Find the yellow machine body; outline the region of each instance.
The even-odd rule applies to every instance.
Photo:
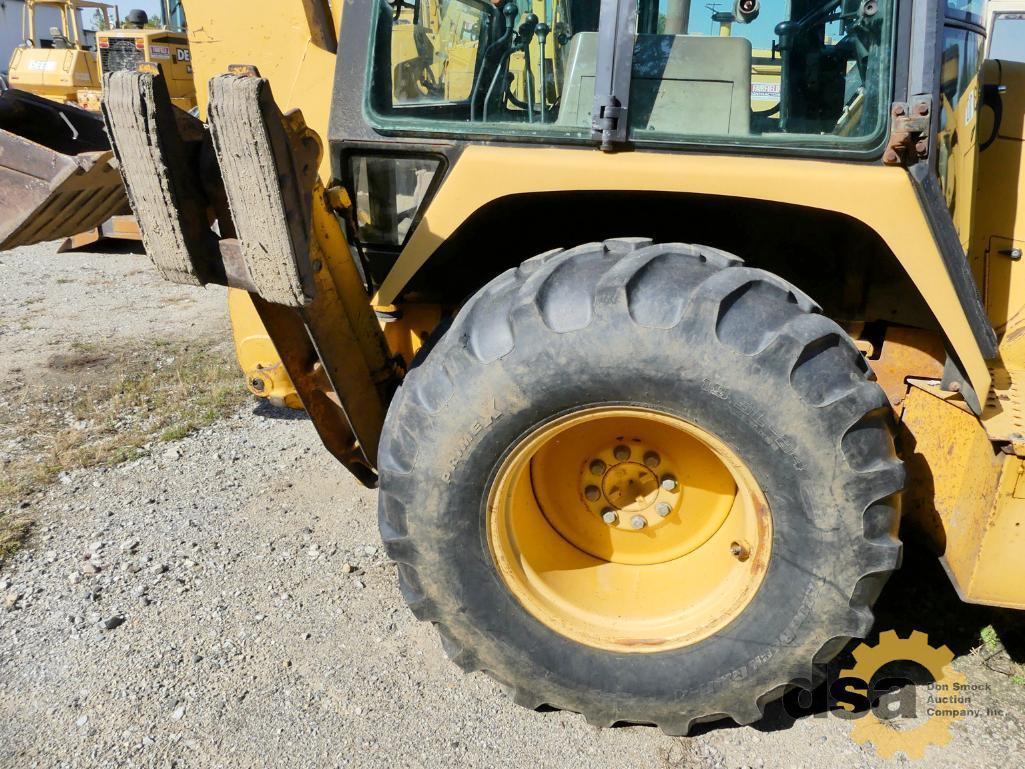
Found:
[[[247,387],[253,395],[263,398],[277,407],[301,409],[302,405],[279,354],[270,338],[248,292],[236,289],[228,289],[228,305],[237,359],[244,373]]]
[[[902,420],[910,435],[908,459],[912,479],[906,497],[906,514],[915,526],[926,533],[962,598],[971,602],[1025,609],[1025,565],[1020,556],[1025,539],[1025,484],[1022,458],[1025,454],[1025,391],[1025,270],[1020,259],[1025,248],[1025,203],[1023,199],[1025,120],[1025,63],[989,60],[984,66],[981,79],[992,101],[979,117],[980,152],[969,254],[972,269],[990,319],[1000,338],[1000,357],[990,364],[993,382],[981,420],[968,412],[959,400],[940,390],[935,380],[912,380]]]
[[[445,244],[461,236],[482,212],[509,209],[535,196],[609,195],[623,201],[623,228],[631,230],[633,198],[665,194],[685,200],[738,201],[771,207],[783,217],[802,211],[856,223],[889,255],[935,325],[895,326],[880,338],[865,324],[840,318],[874,368],[911,439],[913,519],[928,521],[947,569],[964,600],[1025,607],[1017,533],[1025,508],[1025,481],[1019,482],[1025,456],[1025,393],[1019,392],[1019,371],[1025,367],[1025,276],[1015,252],[1025,241],[1021,184],[1025,65],[992,66],[965,86],[960,101],[936,104],[942,130],[934,137],[945,201],[1000,344],[998,357],[988,354],[973,323],[908,169],[897,163],[847,163],[821,159],[696,152],[598,152],[594,149],[467,140],[448,159],[444,174],[376,288],[372,303],[391,357],[403,369],[436,327],[459,306],[420,292],[415,280],[436,264]],[[318,429],[337,456],[346,455],[350,434],[324,416],[324,402],[345,403],[347,394],[329,365],[303,369],[291,355],[304,334],[284,333],[286,327],[315,336],[321,361],[359,350],[366,362],[376,360],[376,336],[367,324],[365,286],[354,266],[353,248],[338,224],[365,225],[367,213],[334,176],[328,152],[318,154],[319,180],[312,183],[310,257],[316,266],[318,299],[297,311],[301,325],[282,324],[283,313],[258,297],[233,291],[231,300],[240,360],[265,393],[285,386],[285,379],[263,376],[284,360]],[[244,63],[271,85],[280,111],[300,110],[304,123],[326,146],[336,67],[337,29],[345,30],[344,4],[305,0],[277,4],[272,13],[255,12],[245,0],[192,0],[185,5],[190,19],[189,44],[196,81],[202,85]],[[449,97],[465,90],[459,75],[471,62],[437,55],[447,22],[434,14],[421,37],[398,27],[391,59],[395,99],[416,99],[443,84]],[[780,71],[770,53],[755,58],[751,75],[754,105],[771,109]],[[995,141],[978,152],[993,117],[982,107],[987,85],[1006,85]],[[268,324],[272,343],[256,342],[257,319]],[[197,97],[201,118],[208,118],[208,91],[201,85]],[[951,383],[943,360],[956,359],[962,378]],[[855,123],[864,101],[853,100],[844,117]],[[525,99],[528,81],[511,78],[510,88]],[[377,403],[366,406],[378,416],[357,415],[369,423],[384,416]],[[344,318],[352,333],[326,333]],[[372,465],[376,444],[363,452]]]
[[[791,159],[644,153],[603,154],[579,149],[509,147],[496,144],[468,144],[459,154],[373,299],[389,348],[408,365],[427,333],[454,309],[405,296],[412,279],[431,262],[439,248],[484,207],[537,194],[569,194],[580,190],[625,193],[646,192],[754,200],[802,208],[825,209],[863,222],[892,252],[938,323],[938,334],[894,333],[892,340],[865,347],[915,442],[914,461],[932,470],[932,485],[923,481],[910,491],[917,517],[927,508],[947,545],[941,557],[965,600],[1025,607],[1025,579],[1013,576],[1020,562],[1009,542],[1025,509],[1018,497],[1025,445],[1025,424],[1018,420],[1023,405],[1015,384],[1025,349],[1025,332],[1008,333],[1025,322],[1025,280],[1020,263],[1000,253],[1025,244],[1018,175],[1006,169],[1021,166],[1023,80],[1017,67],[986,68],[984,82],[998,76],[1006,86],[1000,135],[979,159],[978,144],[964,138],[986,131],[989,114],[971,113],[967,103],[981,104],[982,86],[978,81],[968,86],[975,99],[962,99],[957,109],[943,104],[949,128],[938,137],[948,204],[994,326],[1001,335],[1000,359],[986,360],[975,337],[906,171],[899,167]],[[275,19],[244,13],[243,1],[215,2],[188,2],[195,73],[201,83],[244,61],[275,85],[279,105],[301,110],[306,123],[323,136],[327,128],[329,101],[325,85],[333,76],[336,58],[311,20],[313,2],[285,4]],[[411,31],[397,34],[393,53],[396,98],[414,98],[437,81],[458,90],[458,70],[473,67],[471,60],[433,58]],[[972,387],[986,404],[982,417],[976,416],[957,395],[940,390],[944,347],[956,355]],[[770,108],[779,82],[779,69],[769,55],[757,59],[752,74],[752,94],[759,108]],[[337,263],[351,259],[350,245],[338,241],[324,250],[324,258]],[[444,31],[445,19],[435,17],[427,32],[432,45]],[[233,311],[240,316],[241,296],[233,296]],[[525,97],[524,84],[517,80],[511,86]],[[337,5],[330,23],[343,23]],[[340,213],[352,205],[344,201],[333,208]],[[325,157],[320,177],[330,177]],[[200,110],[205,113],[204,93],[199,89]]]

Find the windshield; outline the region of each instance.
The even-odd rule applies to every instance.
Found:
[[[726,2],[694,3],[687,0],[639,0],[628,118],[633,143],[714,142],[868,148],[877,143],[886,126],[893,39],[893,0],[738,0],[732,5]],[[591,140],[602,19],[599,0],[374,0],[377,7],[367,105],[371,122],[383,129],[493,136],[516,135]]]

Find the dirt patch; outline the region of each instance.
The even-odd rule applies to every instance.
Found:
[[[236,410],[247,396],[230,343],[218,336],[191,342],[165,340],[127,345],[111,349],[76,342],[67,350],[51,355],[46,366],[54,375],[43,377],[0,397],[0,557],[16,548],[30,527],[29,498],[73,470],[101,466],[110,466],[145,455],[161,442],[178,440]]]
[[[56,371],[68,372],[95,369],[109,362],[114,358],[111,354],[97,352],[89,353],[58,354],[51,356],[47,362],[47,367]]]

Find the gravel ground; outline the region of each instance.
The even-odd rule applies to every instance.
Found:
[[[826,713],[792,722],[776,716],[755,728],[711,727],[693,738],[670,738],[647,726],[597,730],[572,713],[526,711],[512,704],[497,685],[482,674],[463,675],[446,659],[433,630],[416,622],[404,606],[376,532],[376,493],[360,488],[323,450],[308,419],[251,403],[232,417],[121,466],[73,472],[29,501],[35,524],[25,548],[0,565],[0,767],[394,767],[398,766],[623,767],[741,767],[899,766],[850,739],[851,723]],[[182,336],[225,327],[223,292],[170,286],[157,280],[143,257],[121,254],[56,257],[50,245],[0,255],[0,365],[30,378],[46,358],[77,340]],[[936,566],[911,554],[910,565],[890,586],[882,601],[880,628],[925,629],[934,644],[949,643],[969,681],[989,687],[972,706],[997,708],[1002,714],[960,720],[947,748],[931,748],[922,766],[1023,767],[1025,689],[1006,675],[1019,653],[1023,625],[1019,615],[960,605]],[[990,624],[1010,648],[979,652],[978,631]]]

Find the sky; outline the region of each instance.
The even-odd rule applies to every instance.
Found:
[[[113,2],[113,0],[104,0],[115,6],[116,5],[119,11],[122,21],[129,11],[137,9],[145,11],[152,18],[160,18],[161,10],[161,0],[134,0],[134,2]],[[92,28],[93,12],[87,9],[82,11],[82,16],[86,27]]]
[[[998,17],[995,26],[991,46],[990,58],[997,59],[1004,59],[1021,62],[1025,62],[1025,18],[1011,18],[1017,14],[1006,14]]]
[[[144,11],[152,17],[159,18],[160,16],[161,0],[134,0],[134,2],[113,2],[113,0],[105,0],[117,6],[122,19],[124,19],[127,13],[132,10],[139,9]],[[91,23],[93,13],[87,9],[82,11],[82,16],[85,21],[87,27],[91,27]]]

